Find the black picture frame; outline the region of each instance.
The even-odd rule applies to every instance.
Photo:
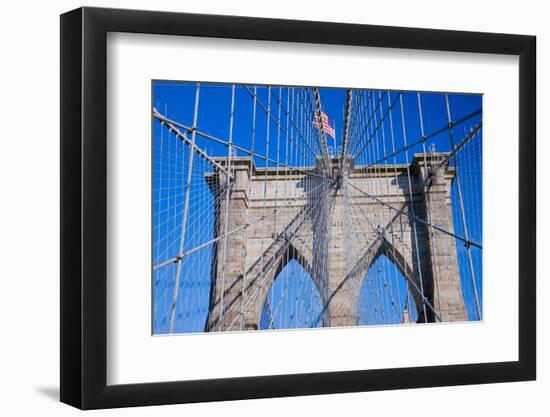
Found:
[[[61,310],[61,401],[82,409],[104,408],[351,392],[534,380],[536,376],[536,229],[536,38],[531,36],[287,20],[84,7],[61,15]],[[514,55],[519,56],[519,321],[519,361],[505,362],[299,374],[120,385],[107,385],[107,145],[106,131],[107,125],[106,99],[107,95],[106,50],[108,32],[121,32],[277,41]]]

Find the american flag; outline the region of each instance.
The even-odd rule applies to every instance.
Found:
[[[333,127],[331,127],[328,115],[324,112],[321,112],[321,117],[319,117],[319,113],[316,112],[314,116],[314,120],[313,122],[314,128],[319,129],[319,119],[322,119],[323,127],[324,131],[330,136],[334,139],[335,139],[335,131]]]

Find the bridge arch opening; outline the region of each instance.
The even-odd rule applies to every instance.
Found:
[[[274,279],[264,298],[259,325],[259,330],[276,329],[303,328],[314,328],[323,326],[323,304],[321,295],[313,278],[308,271],[309,267],[303,265],[300,257],[289,257],[284,264],[282,262]]]
[[[357,325],[374,325],[416,323],[419,317],[421,298],[419,291],[407,277],[414,277],[413,271],[399,252],[386,241],[369,266],[360,285],[357,303]]]

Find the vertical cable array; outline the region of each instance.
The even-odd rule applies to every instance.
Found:
[[[476,269],[479,275],[482,270],[480,266],[481,256],[480,252],[476,253],[477,263],[477,267],[474,266],[474,256],[472,252],[476,249],[469,244],[471,232],[477,233],[476,237],[481,243],[481,222],[480,215],[482,203],[481,202],[481,193],[474,193],[473,190],[481,190],[481,149],[475,149],[473,145],[477,143],[481,146],[481,140],[475,140],[472,142],[473,137],[467,134],[464,135],[468,142],[455,145],[454,135],[453,131],[456,126],[452,119],[449,95],[445,93],[445,100],[447,112],[449,141],[452,151],[450,161],[454,167],[455,171],[455,180],[453,186],[453,193],[458,204],[454,204],[456,205],[460,214],[458,223],[467,242],[464,246],[474,299],[476,318],[480,321],[482,316],[480,298],[478,292],[478,280],[476,277]],[[470,183],[465,186],[468,191],[469,197],[468,203],[463,196],[462,173],[462,167],[468,169],[468,165],[470,171],[467,176]],[[466,154],[467,151],[471,151],[474,155],[468,162]],[[467,203],[469,210],[473,211],[473,215],[469,214],[466,210]],[[472,186],[472,181],[477,181],[477,187]],[[475,138],[481,138],[477,134]],[[468,224],[468,218],[472,224]]]

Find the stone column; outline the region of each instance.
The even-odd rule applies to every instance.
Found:
[[[339,159],[333,160],[333,175],[337,181],[336,190],[332,191],[329,199],[332,201],[332,206],[328,214],[328,227],[330,235],[327,248],[328,274],[327,278],[328,284],[328,325],[332,327],[339,326],[356,326],[358,317],[357,306],[359,291],[357,278],[348,276],[350,241],[350,237],[345,234],[350,232],[344,225],[351,220],[344,217],[350,215],[345,208],[343,190],[346,186],[343,180],[354,167],[354,159],[347,156],[343,167],[339,167]]]
[[[432,303],[444,322],[451,321],[467,321],[467,314],[462,294],[455,238],[442,232],[428,228],[429,235],[427,252],[430,258],[432,281],[430,290]],[[452,182],[454,178],[454,170],[440,164],[448,154],[443,152],[423,155],[415,155],[415,164],[419,167],[418,172],[424,191],[426,220],[432,224],[450,232],[454,233],[452,209],[450,194]]]
[[[207,325],[207,331],[241,330],[241,312],[242,302],[241,298],[246,254],[246,232],[244,226],[248,223],[248,218],[250,170],[252,162],[250,158],[237,157],[231,159],[231,172],[234,178],[230,180],[229,199],[225,191],[219,196],[219,202],[215,208],[215,213],[217,236],[223,236],[226,231],[230,232],[242,228],[241,230],[221,239],[215,244],[213,254],[213,281],[211,289],[210,310]],[[226,175],[220,170],[210,182],[212,187],[216,190],[223,189],[228,181]],[[222,166],[227,167],[227,158],[216,159]],[[227,229],[225,223],[227,217]],[[223,305],[223,315],[221,309]],[[229,205],[226,213],[227,204]]]
[[[356,280],[351,278],[346,278],[348,265],[347,246],[345,240],[350,238],[345,236],[343,218],[348,213],[344,213],[343,202],[343,197],[340,189],[334,198],[334,203],[330,219],[330,228],[331,238],[328,245],[328,325],[332,327],[337,326],[355,326],[357,323],[357,313],[356,308],[358,293],[356,286]]]

